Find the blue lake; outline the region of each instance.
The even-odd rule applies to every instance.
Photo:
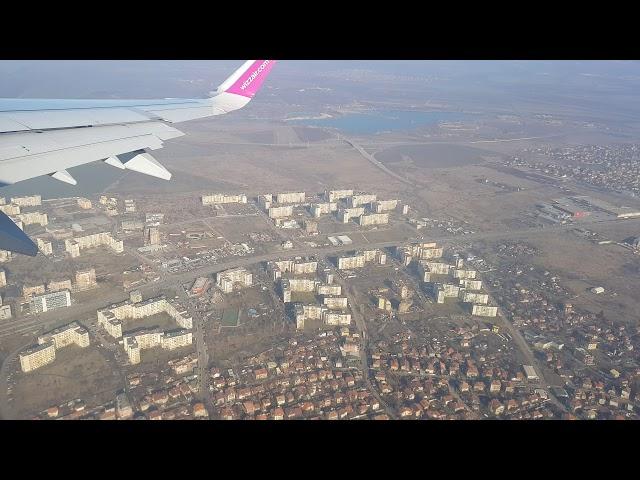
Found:
[[[422,126],[437,124],[441,122],[446,122],[466,120],[473,117],[473,115],[459,112],[447,112],[433,111],[429,112],[385,110],[368,113],[352,113],[337,117],[319,119],[297,120],[290,122],[298,124],[321,127],[335,128],[346,133],[355,134],[373,134],[388,131],[406,131],[413,130]]]

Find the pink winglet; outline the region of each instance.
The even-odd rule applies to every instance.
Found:
[[[276,62],[275,60],[256,60],[249,67],[232,86],[227,89],[227,92],[251,98],[254,96],[261,86],[270,71]]]

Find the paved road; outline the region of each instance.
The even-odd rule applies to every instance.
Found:
[[[210,379],[208,374],[209,356],[208,348],[205,341],[204,324],[204,319],[200,311],[194,308],[187,294],[181,285],[177,285],[178,295],[187,309],[193,320],[193,335],[196,346],[198,361],[197,367],[198,373],[198,386],[199,384],[198,396],[201,401],[205,403],[209,410],[212,406],[209,384]]]
[[[396,419],[397,417],[393,410],[386,403],[370,380],[370,371],[368,359],[368,336],[366,322],[362,313],[362,305],[356,302],[356,295],[353,287],[348,285],[347,282],[332,268],[336,283],[341,285],[343,293],[347,298],[351,309],[352,315],[361,338],[360,349],[360,355],[361,367],[365,384],[368,389],[378,401],[380,405],[391,418]]]
[[[161,289],[172,287],[177,283],[185,283],[199,276],[207,276],[228,269],[248,266],[254,264],[284,257],[303,256],[310,255],[323,256],[352,251],[359,248],[385,248],[404,244],[419,239],[410,239],[385,242],[372,242],[360,245],[322,247],[318,248],[306,247],[257,255],[239,257],[234,256],[217,263],[206,265],[189,271],[172,274],[160,272],[161,279],[156,282],[135,287],[148,296],[158,294]],[[126,296],[121,290],[115,290],[94,300],[49,313],[39,317],[26,316],[16,320],[5,322],[0,328],[0,340],[4,336],[33,331],[37,329],[43,331],[65,319],[72,318],[87,318],[95,316],[96,310],[123,300]],[[452,235],[428,236],[427,241],[442,242],[457,241],[461,242],[496,239],[524,239],[557,233],[563,233],[574,228],[599,223],[619,222],[623,220],[611,219],[612,220],[584,221],[577,225],[566,225],[558,224],[541,227],[530,227],[514,230],[490,232],[479,232],[462,236]],[[640,225],[640,219],[628,219],[624,222],[634,222]]]
[[[551,390],[549,382],[546,379],[541,366],[530,347],[519,331],[504,315],[500,314],[496,318],[499,323],[509,332],[517,346],[524,356],[528,364],[530,364],[535,370],[540,380],[539,381],[540,387],[544,388],[548,393],[550,401],[559,409],[564,412],[567,412],[566,408],[555,396]],[[493,298],[492,288],[488,282],[484,282],[485,290]],[[492,298],[490,303],[497,305],[497,303]]]
[[[377,160],[376,160],[374,156],[365,151],[364,148],[357,144],[353,141],[344,137],[342,137],[346,143],[350,145],[354,148],[367,160],[371,163],[377,168],[381,170],[387,174],[395,178],[403,183],[416,187],[417,185],[413,182],[402,176],[394,172],[389,169],[383,164]]]

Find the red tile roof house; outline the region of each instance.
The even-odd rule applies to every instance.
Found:
[[[255,413],[256,409],[253,401],[249,400],[243,402],[243,408],[246,414],[248,415],[252,415]]]
[[[280,407],[278,407],[273,410],[272,415],[273,420],[283,420],[284,418],[284,410]]]

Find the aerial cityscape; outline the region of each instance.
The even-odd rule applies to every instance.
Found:
[[[244,75],[221,83],[242,61],[121,62],[116,73],[107,74],[106,62],[0,62],[1,98],[204,98],[220,83],[222,95],[254,87],[273,68],[259,92],[226,116],[187,118],[160,148],[128,159],[65,166],[0,187],[0,210],[38,247],[36,256],[0,249],[0,418],[28,420],[309,420],[640,420],[640,172],[639,97],[632,79],[640,73],[638,62],[404,62],[256,61]],[[82,63],[93,65],[83,77],[76,74]],[[0,154],[0,180],[8,163]],[[46,74],[53,80],[44,86],[37,81]]]

